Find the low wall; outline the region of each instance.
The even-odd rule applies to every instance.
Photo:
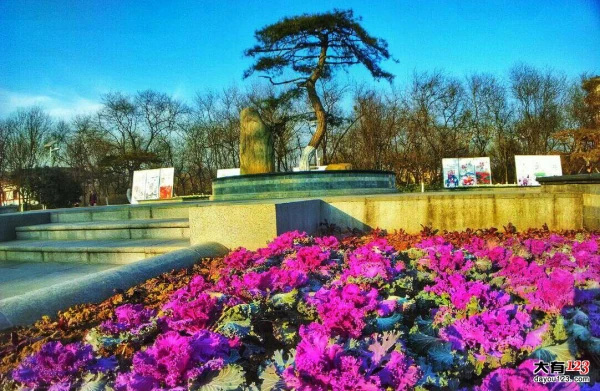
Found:
[[[38,211],[22,213],[14,213],[0,214],[0,242],[15,240],[16,238],[16,233],[15,228],[21,226],[25,226],[51,223],[51,212],[47,210],[45,211]]]
[[[13,213],[18,212],[18,206],[16,205],[9,205],[7,206],[0,206],[0,214]]]
[[[583,227],[589,230],[600,230],[600,174],[582,174],[578,175],[569,175],[557,177],[537,178],[542,185],[542,192],[549,194],[576,194],[581,195],[582,199]]]
[[[280,234],[289,231],[298,230],[312,233],[317,231],[319,225],[321,212],[321,200],[316,199],[293,202],[287,201],[267,201],[259,202],[247,201],[242,203],[224,202],[212,202],[191,207],[189,212],[190,226],[190,240],[192,245],[208,240],[220,243],[229,248],[244,247],[252,250],[265,246],[267,242]]]
[[[323,200],[321,218],[344,228],[372,229],[379,228],[388,230],[403,229],[409,233],[419,232],[423,226],[430,226],[434,228],[448,231],[494,227],[501,228],[511,223],[521,230],[532,228],[539,228],[546,224],[551,230],[582,229],[582,203],[580,194],[545,194],[535,191],[529,192],[522,191],[491,193],[487,192],[453,193],[409,194],[393,196],[377,196],[346,199],[332,198]]]
[[[266,242],[283,232],[296,229],[312,233],[317,231],[321,223],[335,224],[338,228],[368,230],[378,228],[389,230],[402,229],[409,233],[417,233],[425,226],[448,231],[496,227],[501,228],[511,223],[519,229],[540,228],[545,225],[551,230],[583,229],[583,210],[582,193],[544,193],[537,189],[519,189],[512,192],[445,192],[433,193],[331,197],[309,200],[288,200],[236,203],[224,202],[207,204],[190,208],[190,230],[192,243],[206,240],[219,242],[230,248],[241,246],[252,249],[264,246]]]

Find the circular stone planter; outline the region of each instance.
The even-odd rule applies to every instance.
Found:
[[[212,181],[213,195],[212,200],[234,200],[311,197],[345,195],[355,195],[393,193],[397,192],[395,185],[395,173],[388,171],[374,171],[340,170],[338,171],[311,171],[245,175],[219,178]]]

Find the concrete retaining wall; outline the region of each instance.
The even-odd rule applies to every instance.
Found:
[[[483,193],[467,192],[456,193],[406,194],[390,196],[356,197],[345,199],[324,199],[321,210],[321,220],[326,220],[344,228],[372,229],[377,228],[390,230],[403,229],[409,233],[419,232],[423,226],[430,226],[437,229],[453,231],[459,230],[495,227],[501,228],[511,222],[519,230],[542,227],[545,223],[551,229],[555,230],[583,228],[582,196],[578,194],[545,194],[535,191],[530,193],[518,192]]]
[[[33,212],[0,214],[0,242],[15,240],[16,238],[16,233],[15,228],[21,226],[25,226],[41,224],[46,224],[51,222],[51,215],[50,211],[35,211]]]
[[[491,192],[441,192],[437,193],[331,197],[320,200],[272,201],[236,203],[220,202],[190,209],[190,233],[192,244],[204,240],[216,241],[230,248],[241,246],[252,249],[264,246],[267,241],[284,232],[296,229],[310,233],[317,232],[320,223],[335,224],[338,228],[368,230],[378,228],[389,230],[403,229],[409,233],[419,232],[424,225],[443,230],[460,230],[496,227],[501,228],[511,223],[519,229],[540,228],[545,224],[552,230],[583,229],[583,195],[574,193],[544,193],[537,189],[526,191],[520,189],[515,191]]]
[[[7,299],[0,300],[0,330],[16,326],[29,324],[34,322],[44,315],[54,317],[58,311],[66,309],[74,305],[85,303],[95,303],[100,302],[114,295],[114,290],[120,287],[125,289],[172,270],[190,267],[203,258],[224,256],[228,251],[225,247],[217,243],[204,243],[199,245],[133,263],[125,266],[104,271]]]
[[[227,202],[207,204],[190,209],[189,215],[190,225],[190,240],[192,245],[208,240],[220,243],[229,248],[244,247],[248,249],[253,249],[264,247],[268,241],[285,232],[295,230],[313,232],[317,230],[320,221],[321,201],[317,199],[295,202],[274,201],[234,203]]]
[[[545,183],[542,187],[543,192],[549,194],[577,194],[581,195],[582,199],[583,227],[589,230],[600,230],[600,182],[587,184],[575,183],[562,184],[564,183]]]

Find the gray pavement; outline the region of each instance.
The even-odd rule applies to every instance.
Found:
[[[120,265],[108,264],[55,263],[42,263],[20,262],[0,261],[0,300],[8,298],[69,281],[80,277],[117,267]]]

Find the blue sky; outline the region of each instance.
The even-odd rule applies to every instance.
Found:
[[[95,0],[0,0],[0,118],[20,106],[39,104],[55,116],[67,116],[97,109],[102,94],[113,91],[129,93],[153,88],[189,102],[197,91],[225,88],[234,84],[242,86],[252,81],[242,79],[243,72],[252,62],[243,56],[243,50],[254,44],[253,31],[285,16],[350,8],[363,18],[363,25],[372,35],[387,39],[390,51],[400,63],[386,62],[383,68],[395,74],[398,84],[406,83],[414,71],[441,69],[460,77],[472,72],[490,72],[503,77],[515,63],[522,62],[544,69],[551,68],[573,77],[585,72],[600,74],[600,0],[530,1],[366,1],[334,1],[316,0],[262,1]],[[356,69],[349,72],[353,78],[366,79],[366,72]]]

